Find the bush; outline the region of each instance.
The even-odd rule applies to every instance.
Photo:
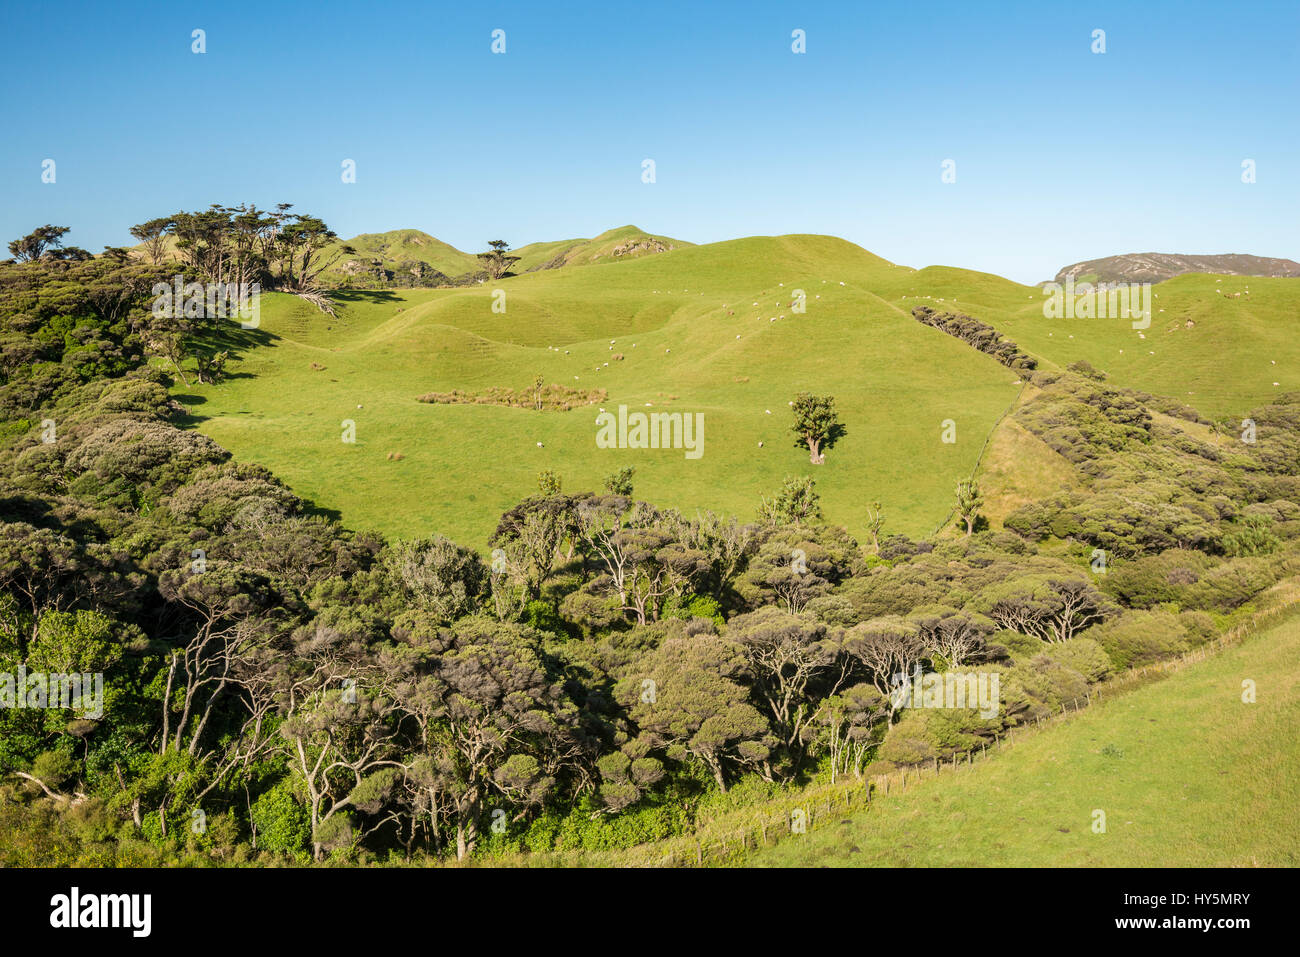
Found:
[[[251,822],[256,831],[257,847],[262,850],[299,856],[305,854],[311,840],[310,818],[306,808],[296,799],[287,780],[276,785],[261,795],[253,804],[251,810]]]
[[[1094,638],[1080,637],[1063,642],[1051,644],[1041,652],[1050,659],[1081,674],[1090,684],[1100,681],[1112,671],[1111,661],[1103,647]]]
[[[725,621],[719,604],[712,596],[688,594],[681,596],[671,596],[665,601],[662,612],[663,617],[669,617],[689,621],[699,618],[709,619],[719,626],[723,625]]]
[[[1187,601],[1189,588],[1198,582],[1210,563],[1205,554],[1187,549],[1170,549],[1155,555],[1145,556],[1112,565],[1101,583],[1104,590],[1130,607],[1148,609],[1161,604],[1172,602],[1182,604]]]
[[[1269,560],[1261,558],[1236,558],[1209,570],[1192,586],[1188,588],[1184,606],[1202,610],[1233,611],[1276,582],[1277,575]]]
[[[1043,651],[1047,643],[1035,637],[1023,635],[1018,632],[1003,629],[993,633],[988,639],[988,646],[1000,646],[1005,649],[1011,658],[1016,661],[1028,660]]]
[[[525,607],[523,617],[524,623],[538,630],[562,636],[566,635],[565,623],[551,602],[539,598],[528,602]]]
[[[1031,707],[1028,713],[1021,716],[1023,721],[1038,718],[1044,707],[1048,713],[1059,713],[1065,705],[1072,705],[1077,700],[1086,698],[1088,694],[1088,682],[1084,675],[1070,666],[1060,663],[1046,653],[1037,656],[1026,665],[1011,669],[1011,677],[1019,681],[1027,694],[1041,707]]]
[[[1186,631],[1189,644],[1194,647],[1202,644],[1218,635],[1219,631],[1210,615],[1201,611],[1184,611],[1179,616],[1179,621]]]
[[[1099,643],[1117,670],[1140,666],[1176,656],[1188,650],[1187,629],[1177,614],[1167,611],[1131,611],[1116,619],[1092,629],[1089,636]]]
[[[917,765],[937,759],[947,760],[956,755],[979,748],[981,743],[994,737],[1002,727],[1001,718],[983,719],[975,709],[908,708],[900,720],[889,729],[877,753],[877,759],[897,765]]]

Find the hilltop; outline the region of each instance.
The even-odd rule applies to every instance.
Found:
[[[336,261],[318,277],[323,286],[339,288],[428,288],[466,285],[480,281],[486,274],[476,252],[465,252],[421,230],[404,228],[375,233],[364,233],[326,245],[320,252],[321,261]],[[633,224],[608,230],[594,237],[532,242],[508,253],[519,258],[510,271],[515,274],[566,267],[625,261],[694,245],[683,240],[648,233]],[[175,236],[166,236],[162,243],[163,259],[179,259]],[[144,243],[129,248],[139,258],[147,256]]]
[[[1055,276],[1055,281],[1062,283],[1070,276],[1077,282],[1144,282],[1157,283],[1185,273],[1200,273],[1260,277],[1300,277],[1300,263],[1287,259],[1268,258],[1245,254],[1197,255],[1156,253],[1135,253],[1090,260],[1063,267]]]
[[[529,244],[513,251],[512,255],[521,256],[515,272],[526,272],[572,265],[588,265],[603,261],[607,262],[631,259],[694,245],[677,239],[649,234],[632,224],[607,231],[593,238]]]
[[[327,283],[362,288],[375,285],[391,285],[400,287],[464,285],[483,276],[483,269],[476,253],[462,251],[420,230],[400,229],[382,233],[364,234],[339,242],[323,251],[327,258],[339,253],[346,246],[356,251],[344,257],[321,277]],[[508,255],[520,257],[510,270],[516,274],[534,271],[631,259],[692,245],[679,240],[650,234],[630,225],[606,231],[595,237],[531,243],[510,251]]]
[[[399,229],[386,232],[361,234],[324,249],[323,256],[327,259],[339,253],[344,246],[352,247],[356,253],[345,256],[322,277],[328,280],[344,279],[360,281],[386,279],[401,285],[435,285],[478,272],[480,268],[477,258],[418,229]]]

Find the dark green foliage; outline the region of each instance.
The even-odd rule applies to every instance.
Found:
[[[917,541],[871,528],[865,549],[844,529],[822,523],[813,481],[792,477],[755,526],[705,512],[694,517],[633,500],[630,468],[609,477],[604,492],[563,492],[552,474],[537,494],[508,509],[483,553],[435,535],[404,543],[349,532],[256,464],[240,462],[190,428],[167,392],[171,375],[220,378],[222,359],[201,328],[166,325],[149,310],[151,284],[166,270],[116,252],[94,259],[50,255],[51,240],[27,264],[0,264],[0,669],[77,670],[104,674],[105,714],[93,718],[62,709],[0,709],[0,864],[118,866],[399,859],[530,850],[616,848],[686,832],[704,807],[758,800],[823,773],[864,775],[873,759],[905,765],[950,759],[1021,723],[1073,706],[1110,672],[1167,658],[1211,639],[1224,621],[1295,570],[1300,530],[1300,396],[1286,395],[1253,412],[1259,439],[1251,444],[1173,400],[1110,387],[1091,367],[1034,376],[1035,393],[1017,420],[1078,468],[1079,484],[1017,510],[996,533],[962,521],[964,534]],[[329,230],[314,218],[222,207],[141,224],[138,234],[152,260],[174,234],[187,277],[248,275],[299,288],[316,276]],[[897,674],[974,672],[998,674],[1002,699],[995,718],[950,708],[900,708],[891,696]],[[831,398],[800,395],[796,431],[815,458],[840,431]],[[969,316],[927,320],[1028,373],[1024,355]],[[965,489],[965,517],[978,519],[978,496]],[[207,815],[204,834],[189,828],[195,810]]]
[[[914,308],[912,312],[914,318],[961,340],[976,349],[993,357],[1007,367],[1020,371],[1029,371],[1036,368],[1037,361],[1021,351],[1015,343],[1003,338],[994,328],[970,316],[948,312],[940,313],[930,307],[922,305]]]

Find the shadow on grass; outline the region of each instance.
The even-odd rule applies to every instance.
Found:
[[[250,350],[276,342],[280,337],[259,328],[246,330],[236,322],[224,322],[203,331],[202,335],[195,339],[193,352],[209,358],[223,351],[227,353],[227,364],[239,362]],[[207,403],[206,396],[191,392],[173,394],[173,398],[183,406],[184,411],[175,422],[181,427],[192,428],[209,417],[194,413],[194,407]],[[179,377],[174,369],[165,370],[171,378],[174,388],[178,383],[188,388],[198,383],[198,374],[191,361],[187,365],[185,376],[189,380],[188,385]],[[249,372],[227,371],[222,373],[217,383],[230,380],[256,378]]]
[[[389,290],[349,290],[331,290],[328,297],[336,304],[346,305],[359,303],[376,304],[399,302],[401,298]]]

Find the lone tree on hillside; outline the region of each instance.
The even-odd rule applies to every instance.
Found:
[[[880,536],[885,520],[883,506],[879,501],[873,501],[869,507],[867,528],[872,538],[873,553],[879,554],[880,542]]]
[[[70,227],[55,226],[47,224],[36,229],[28,235],[9,243],[8,248],[10,252],[18,262],[26,262],[38,260],[49,251],[56,249],[62,245],[62,237],[70,231]]]
[[[972,534],[979,510],[983,502],[982,493],[976,483],[972,481],[958,481],[956,488],[956,507],[959,515],[966,525],[966,537]]]
[[[490,279],[498,279],[505,275],[513,264],[519,261],[520,257],[505,255],[510,247],[506,241],[500,240],[489,241],[490,251],[477,254],[488,274]]]
[[[845,430],[837,417],[834,396],[818,396],[805,392],[797,393],[792,405],[795,419],[792,429],[798,439],[796,446],[806,445],[810,454],[810,462],[815,465],[823,464],[825,457],[823,446],[828,449]]]

